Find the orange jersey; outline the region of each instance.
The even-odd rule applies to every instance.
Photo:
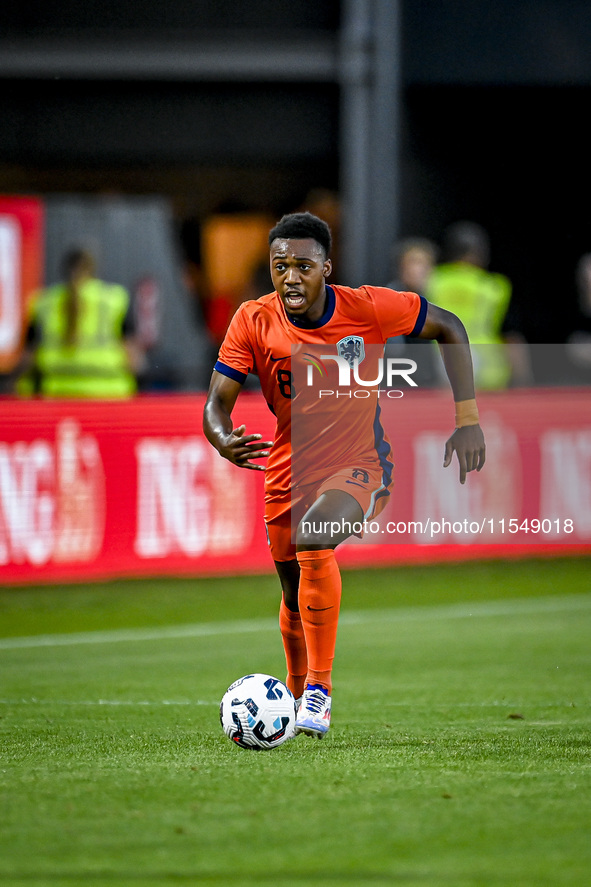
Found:
[[[401,335],[419,335],[427,312],[427,302],[417,294],[370,286],[356,288],[326,285],[327,301],[323,316],[315,322],[289,316],[276,292],[242,304],[234,315],[221,347],[215,370],[242,383],[250,372],[258,375],[263,393],[277,420],[275,440],[266,469],[266,499],[279,498],[289,493],[292,486],[292,407],[297,402],[291,354],[306,354],[306,346],[315,346],[315,354],[321,351],[341,353],[351,341],[358,348],[381,345],[390,337]],[[329,405],[326,401],[322,402],[322,433],[320,442],[315,432],[309,442],[312,464],[317,463],[319,477],[327,470],[355,466],[360,468],[381,465],[386,474],[391,473],[390,448],[379,424],[379,405],[375,389],[367,398],[342,399]],[[318,421],[313,421],[309,429],[318,428]],[[365,378],[374,378],[369,367]],[[321,450],[323,459],[315,459]]]

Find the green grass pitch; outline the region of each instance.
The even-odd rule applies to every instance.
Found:
[[[201,580],[155,580],[57,588],[4,589],[0,591],[0,883],[5,887],[212,885],[421,885],[449,887],[591,885],[591,559],[573,558],[418,567],[346,573],[334,678],[333,727],[322,742],[301,736],[270,752],[249,752],[233,746],[220,730],[218,702],[231,681],[253,670],[284,676],[283,654],[277,627],[278,582],[272,576]]]

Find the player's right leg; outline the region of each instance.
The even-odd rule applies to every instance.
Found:
[[[299,604],[308,655],[308,671],[303,699],[296,722],[296,731],[320,738],[327,734],[330,725],[332,698],[332,670],[335,652],[341,595],[341,575],[333,549],[352,533],[345,528],[362,520],[363,513],[359,502],[349,493],[339,489],[325,491],[307,511],[297,528],[296,551],[300,569]],[[329,538],[323,528],[328,525],[335,527],[338,521],[343,531],[336,529]]]
[[[284,648],[287,670],[286,684],[298,701],[303,694],[307,673],[307,651],[305,637],[301,618],[298,607],[298,592],[300,569],[296,559],[284,562],[275,561],[275,566],[281,581],[282,589],[282,597],[279,614],[279,624]]]

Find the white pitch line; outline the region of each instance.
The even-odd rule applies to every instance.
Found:
[[[141,707],[170,706],[219,706],[219,700],[158,700],[154,701],[142,700],[108,700],[104,699],[92,700],[69,700],[39,699],[35,697],[16,699],[0,699],[0,705],[16,706],[21,705],[84,706],[137,706]]]
[[[97,631],[62,634],[42,635],[0,639],[0,649],[15,649],[33,647],[47,647],[139,641],[159,640],[200,637],[271,630],[278,629],[278,621],[274,619],[261,619],[229,622],[187,624],[176,626],[167,626],[150,629],[118,629],[110,631]]]
[[[559,597],[524,598],[511,600],[477,602],[342,612],[340,619],[340,626],[352,626],[376,622],[400,623],[436,620],[518,616],[536,613],[551,613],[585,611],[591,610],[591,595],[566,595]],[[41,635],[0,639],[0,650],[65,646],[206,637],[228,634],[248,633],[266,631],[278,631],[278,620],[274,618],[251,620],[188,624],[147,629],[123,629],[62,634]]]

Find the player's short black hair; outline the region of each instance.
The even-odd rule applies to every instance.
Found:
[[[314,239],[322,248],[327,259],[330,254],[332,241],[330,228],[326,222],[309,212],[301,212],[284,215],[278,223],[269,231],[269,247],[276,238],[297,239]]]

